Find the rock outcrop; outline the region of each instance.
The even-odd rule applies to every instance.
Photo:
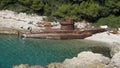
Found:
[[[108,68],[120,68],[120,52],[117,53],[113,56],[109,65],[108,64]]]
[[[71,59],[66,59],[63,63],[64,68],[105,68],[106,66],[110,61],[111,60],[107,57],[105,57],[100,54],[89,52],[83,52],[79,54],[78,55],[78,56]]]
[[[30,66],[27,64],[20,64],[22,65],[14,66],[12,67],[14,68],[44,68],[41,66]]]
[[[116,53],[111,59],[110,61],[110,58],[106,57],[101,54],[91,52],[87,51],[89,52],[82,52],[79,54],[78,55],[78,56],[71,59],[67,59],[62,63],[52,63],[48,65],[43,67],[44,66],[30,66],[26,64],[22,64],[17,66],[12,67],[15,68],[120,68],[120,52]]]
[[[113,56],[114,55],[120,51],[120,44],[115,42],[114,42],[111,48],[111,50],[110,55]]]
[[[40,29],[35,26],[37,22],[42,21],[40,20],[44,20],[42,19],[46,17],[44,16],[40,16],[33,14],[29,15],[25,13],[16,13],[12,11],[6,10],[4,10],[0,11],[0,26],[5,28],[9,28],[23,30],[27,30],[28,27],[32,27],[34,29]]]
[[[63,64],[61,63],[52,63],[47,66],[44,68],[63,68]]]
[[[44,67],[42,66],[30,66],[27,64],[22,64],[17,66],[13,66],[13,68],[63,68],[63,67],[62,63],[52,63]]]

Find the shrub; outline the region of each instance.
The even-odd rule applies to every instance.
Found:
[[[95,26],[108,25],[108,27],[115,28],[120,28],[120,16],[117,16],[111,15],[109,16],[104,18],[100,18],[95,24]]]

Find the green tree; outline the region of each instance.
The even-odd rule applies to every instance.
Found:
[[[45,4],[44,7],[44,15],[48,16],[51,15],[51,11],[52,11],[51,7],[47,4]]]
[[[7,9],[12,10],[18,12],[35,13],[39,14],[40,15],[44,15],[48,16],[48,18],[52,19],[52,18],[56,17],[54,18],[60,19],[71,18],[77,20],[84,20],[82,19],[89,21],[96,22],[99,18],[99,20],[104,17],[107,17],[112,14],[112,15],[119,16],[120,14],[120,0],[0,0],[0,7],[1,11],[3,9]],[[106,20],[108,20],[107,18]]]
[[[44,5],[40,0],[33,0],[31,7],[32,9],[38,11],[42,9]]]
[[[16,2],[16,0],[12,1],[14,0],[0,0],[0,9],[4,9],[10,4],[12,4]]]
[[[97,22],[98,23],[95,23],[96,26],[107,25],[110,27],[115,28],[117,27],[118,29],[120,26],[120,16],[117,17],[113,15],[111,15],[109,16],[104,18],[100,18]]]
[[[17,1],[23,5],[28,6],[30,6],[32,4],[32,0],[19,0]]]
[[[54,16],[57,16],[59,18],[65,18],[66,16],[66,14],[67,16],[70,11],[71,5],[69,4],[65,4],[60,6],[59,6],[55,13],[54,12]]]
[[[111,13],[116,14],[116,13],[120,13],[120,0],[106,0],[105,6],[106,5],[108,7],[111,12]]]

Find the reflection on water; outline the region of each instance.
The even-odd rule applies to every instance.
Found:
[[[29,39],[31,38],[27,39],[17,38],[16,36],[4,35],[0,35],[0,68],[10,68],[15,65],[23,64],[36,65],[41,65],[43,66],[53,62],[61,62],[65,60],[65,58],[71,58],[75,56],[82,51],[88,51],[88,50],[90,51],[102,53],[107,56],[109,56],[109,48],[102,47],[100,46],[106,45],[106,44],[98,42],[94,42],[81,40],[54,40],[38,39]]]

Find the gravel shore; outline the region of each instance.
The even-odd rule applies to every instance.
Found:
[[[25,13],[18,13],[11,11],[7,10],[3,10],[1,11],[0,12],[0,24],[1,28],[7,28],[19,30],[26,30],[29,28],[27,27],[32,27],[32,29],[40,29],[40,27],[37,27],[36,24],[37,22],[42,21],[45,16],[40,16],[33,14],[29,15]]]
[[[113,44],[116,43],[120,44],[120,34],[111,34],[113,33],[108,34],[107,32],[102,32],[104,33],[98,33],[84,39],[97,41],[104,42],[109,44]]]

